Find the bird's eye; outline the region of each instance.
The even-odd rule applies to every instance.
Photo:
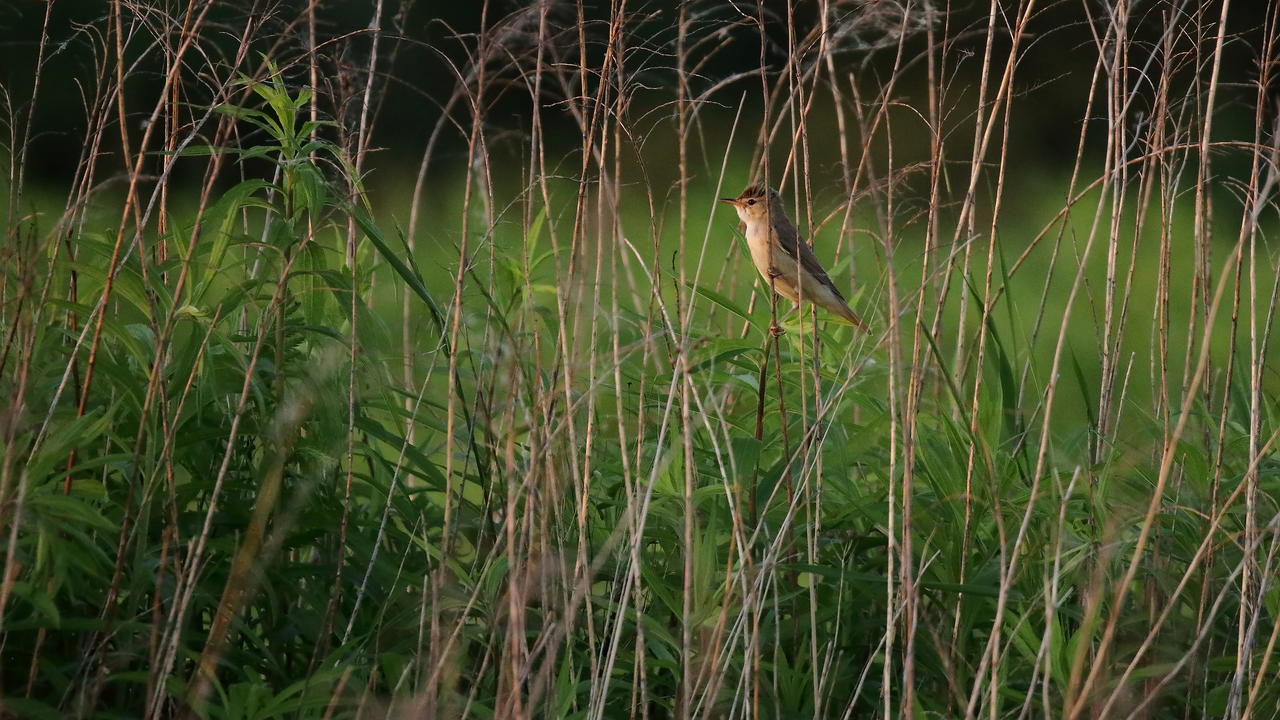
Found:
[[[748,206],[749,205],[754,205],[756,201],[753,199],[751,199],[747,201]]]

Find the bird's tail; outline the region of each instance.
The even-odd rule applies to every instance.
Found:
[[[871,329],[863,320],[846,305],[840,309],[838,314],[864,333],[870,334]]]

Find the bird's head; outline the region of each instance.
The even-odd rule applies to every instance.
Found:
[[[752,184],[742,191],[737,198],[722,198],[721,202],[732,205],[742,221],[764,220],[767,216],[771,204],[778,201],[778,192],[761,184]]]

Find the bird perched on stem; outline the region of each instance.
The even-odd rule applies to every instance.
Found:
[[[802,298],[839,316],[864,332],[869,332],[869,328],[851,309],[824,269],[812,250],[786,215],[778,192],[761,184],[749,185],[737,198],[724,198],[720,200],[733,206],[742,222],[741,228],[744,232],[753,262],[765,280],[775,292],[791,300],[798,306]],[[775,324],[769,330],[776,336],[781,332]]]

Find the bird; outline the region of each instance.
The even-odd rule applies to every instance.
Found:
[[[737,198],[721,198],[720,201],[733,206],[742,222],[739,227],[744,233],[754,265],[773,290],[799,306],[801,299],[808,301],[839,316],[864,332],[870,332],[870,328],[855,314],[814,253],[787,216],[778,191],[758,183],[747,186]],[[782,331],[774,324],[769,331],[776,337]]]

